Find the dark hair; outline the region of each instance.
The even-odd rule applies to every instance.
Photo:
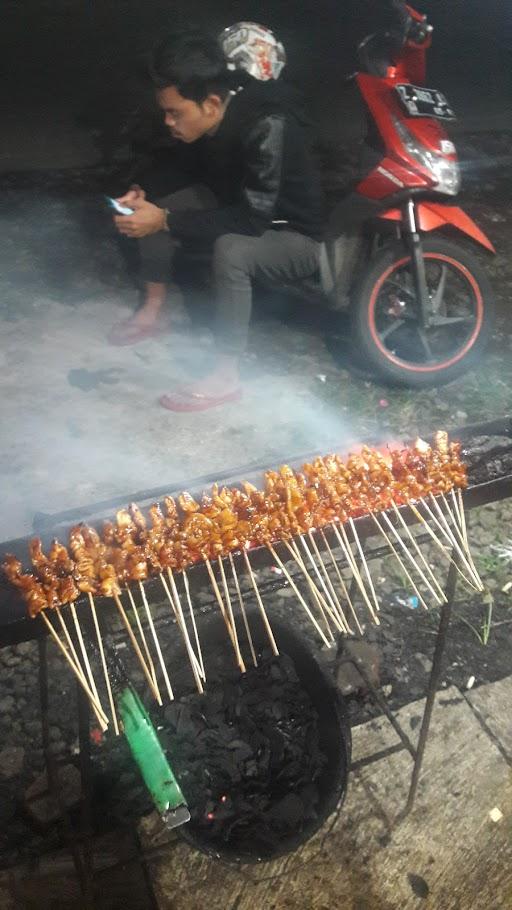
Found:
[[[223,101],[230,90],[232,78],[222,49],[217,39],[202,32],[198,29],[187,28],[169,35],[162,40],[153,51],[149,67],[151,79],[157,88],[174,86],[183,97],[201,103],[211,94],[218,94]]]

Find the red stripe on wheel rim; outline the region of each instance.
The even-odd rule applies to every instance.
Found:
[[[410,257],[405,257],[391,265],[382,276],[372,293],[369,304],[369,327],[375,345],[388,360],[401,368],[413,372],[430,373],[447,369],[462,359],[472,347],[480,333],[483,320],[484,303],[479,286],[470,271],[459,262],[444,254],[426,253],[423,258],[445,262],[454,267],[464,276],[471,286],[474,292],[476,301],[476,324],[473,332],[463,348],[448,360],[434,366],[428,366],[412,365],[395,356],[382,343],[378,334],[375,322],[375,310],[378,296],[383,285],[391,273],[410,261]]]

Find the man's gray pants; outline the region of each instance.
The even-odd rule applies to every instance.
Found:
[[[260,237],[237,234],[224,234],[217,239],[211,252],[215,295],[215,313],[214,328],[218,351],[225,354],[240,355],[245,350],[252,307],[252,289],[254,281],[266,284],[293,283],[314,275],[319,266],[320,242],[292,230],[279,229],[265,231]],[[168,283],[172,280],[174,255],[181,244],[168,233],[163,231],[139,240],[142,281]],[[218,205],[212,193],[205,187],[193,186],[159,199],[158,204],[169,209],[170,213],[182,210],[212,210]]]

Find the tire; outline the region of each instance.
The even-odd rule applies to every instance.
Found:
[[[441,325],[426,330],[442,344],[454,343],[454,350],[427,360],[424,345],[414,317],[413,291],[401,286],[400,299],[391,289],[400,285],[400,279],[412,288],[412,282],[408,279],[410,256],[402,243],[394,243],[386,246],[374,257],[362,278],[353,301],[352,324],[355,348],[359,357],[384,380],[391,384],[413,387],[426,387],[448,383],[469,369],[481,355],[490,337],[494,323],[494,302],[492,290],[486,274],[472,253],[459,245],[442,237],[431,237],[422,240],[422,247],[426,262],[427,280],[439,269],[441,274],[447,275],[443,297],[449,280],[462,290],[453,298],[456,308],[463,297],[469,302],[471,309],[467,316],[459,316],[456,332],[461,336],[459,348],[453,328]],[[394,295],[395,301],[392,306],[403,308],[398,315],[387,305]],[[387,344],[380,336],[387,334],[388,339]],[[391,284],[394,275],[398,284]],[[447,318],[438,313],[437,319]],[[428,280],[430,291],[435,290]],[[429,346],[432,339],[427,335]]]

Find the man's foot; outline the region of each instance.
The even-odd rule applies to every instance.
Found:
[[[113,327],[107,337],[110,344],[117,346],[125,346],[135,344],[145,339],[159,336],[168,333],[171,329],[171,323],[169,318],[148,318],[138,313],[133,316],[119,323]]]

